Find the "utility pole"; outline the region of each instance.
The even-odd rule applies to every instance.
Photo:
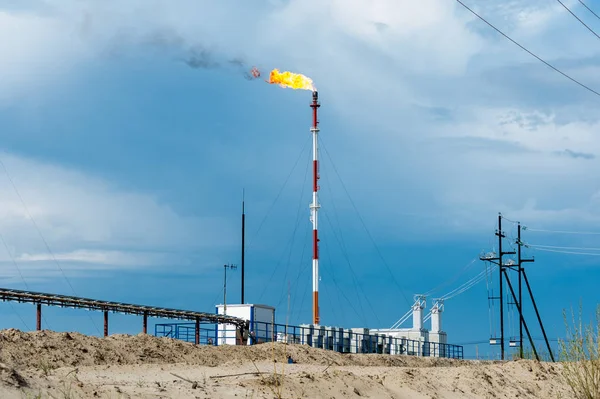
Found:
[[[522,266],[521,235],[521,226],[518,222],[518,233],[517,237],[518,255],[518,287],[519,315],[519,355],[520,359],[523,359],[523,318],[522,311],[523,313],[522,303]]]
[[[500,336],[501,356],[501,360],[504,360],[505,356],[504,327],[504,309],[503,286],[503,279],[504,273],[503,273],[505,266],[503,262],[503,256],[506,255],[517,254],[513,251],[504,252],[502,248],[503,239],[506,237],[502,230],[502,214],[498,213],[498,228],[495,234],[498,238],[498,257],[487,257],[489,256],[480,257],[480,260],[487,261],[498,265],[499,271],[499,276],[500,292],[498,298],[500,302]]]
[[[499,251],[497,256],[494,254],[481,256],[479,260],[488,261],[499,266],[500,274],[500,297],[492,297],[488,299],[500,299],[500,320],[501,332],[500,337],[501,355],[501,359],[505,360],[504,347],[504,303],[503,293],[504,277],[506,279],[510,292],[519,312],[519,353],[521,358],[523,358],[523,327],[536,357],[539,361],[539,356],[536,349],[524,316],[523,308],[522,285],[522,281],[525,281],[535,312],[551,358],[554,363],[555,360],[535,300],[523,264],[529,262],[534,262],[534,258],[526,259],[522,257],[522,247],[524,244],[521,239],[521,230],[526,230],[526,227],[522,227],[520,222],[516,222],[518,229],[516,244],[518,245],[518,252],[510,251],[502,251],[502,241],[505,236],[502,230],[502,216],[499,212],[498,221],[498,229],[495,234],[498,238],[498,243]],[[514,292],[507,270],[514,270],[514,263],[503,263],[503,255],[517,254],[517,262],[516,269],[518,273],[518,293]],[[490,344],[496,343],[490,340]]]
[[[524,325],[522,294],[522,281],[524,270],[521,264],[528,262],[534,262],[534,258],[528,259],[523,259],[522,256],[521,225],[520,222],[517,222],[518,226],[517,239],[516,243],[518,247],[518,289],[519,313],[520,317],[519,326],[519,343],[520,347],[519,352],[521,360],[523,357],[523,323]]]
[[[227,270],[229,269],[233,270],[237,269],[237,266],[233,264],[225,264],[224,267],[224,302],[223,300],[224,306],[224,310],[222,314],[227,315],[226,295],[227,277]],[[226,325],[223,326],[222,337],[222,343],[225,344],[226,342]]]
[[[504,302],[503,293],[503,263],[502,240],[504,237],[501,226],[502,220],[501,213],[498,216],[498,230],[495,234],[498,236],[499,244],[498,243],[499,249],[499,264],[499,278],[500,286],[499,290],[500,302],[500,314],[501,336],[501,360],[504,360],[504,327],[503,306]]]

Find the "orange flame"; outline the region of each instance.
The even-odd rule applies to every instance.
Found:
[[[277,84],[285,88],[299,89],[315,91],[316,89],[311,79],[301,74],[294,73],[286,71],[287,72],[281,72],[277,69],[273,69],[270,74],[270,77],[268,83],[273,84]]]

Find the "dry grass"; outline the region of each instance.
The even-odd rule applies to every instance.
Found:
[[[563,313],[566,325],[566,340],[559,340],[560,358],[563,363],[563,375],[575,395],[579,399],[600,399],[600,344],[598,340],[598,336],[600,329],[600,304],[596,309],[595,320],[586,325],[583,324],[581,312],[581,306],[579,312],[579,320],[576,321],[574,312],[571,310],[572,325],[568,326],[566,310]]]

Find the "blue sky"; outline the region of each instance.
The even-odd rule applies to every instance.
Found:
[[[239,59],[266,72],[273,68],[305,73],[316,81],[321,101],[320,118],[323,144],[321,178],[321,306],[324,325],[388,327],[408,310],[407,298],[446,282],[474,258],[493,247],[497,212],[537,229],[597,232],[600,219],[596,103],[598,98],[555,73],[500,36],[453,1],[299,1],[217,2],[195,1],[33,1],[0,3],[0,156],[23,199],[25,208],[2,169],[0,175],[0,231],[19,269],[6,251],[0,251],[1,286],[67,294],[75,294],[94,298],[212,311],[222,297],[222,264],[240,262],[240,204],[243,187],[247,195],[247,301],[277,305],[279,317],[286,314],[288,280],[291,288],[291,323],[310,321],[309,180],[304,180],[309,159],[310,92],[281,89],[258,80],[248,81],[230,60]],[[556,2],[543,1],[467,3],[526,47],[593,88],[600,89],[598,40]],[[598,257],[528,250],[537,260],[528,270],[550,337],[563,336],[562,310],[583,301],[588,316],[600,298],[595,286],[600,274]],[[490,337],[485,283],[447,302],[444,323],[451,343],[483,341]],[[531,232],[523,235],[531,244],[599,248],[598,235]],[[51,328],[98,334],[87,313],[49,308],[45,314]],[[31,305],[1,304],[0,328],[34,326],[34,309]],[[138,333],[141,322],[134,317],[114,316],[111,332]],[[446,293],[484,269],[478,262],[434,296]],[[215,67],[194,69],[182,62],[203,50]],[[600,21],[574,1],[566,3],[591,26],[600,31]],[[228,302],[239,301],[239,270],[230,274]],[[29,211],[59,263],[54,262],[28,214]],[[494,353],[487,345],[479,345],[479,354]],[[600,11],[600,2],[589,0],[587,5]],[[102,315],[90,314],[100,328]],[[390,277],[388,266],[405,295]]]

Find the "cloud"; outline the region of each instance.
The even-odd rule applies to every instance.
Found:
[[[1,158],[8,171],[7,176],[0,166],[0,231],[10,250],[10,255],[0,246],[0,261],[4,273],[14,275],[12,258],[27,269],[36,269],[42,265],[48,270],[57,271],[54,259],[67,268],[144,268],[158,266],[188,265],[193,261],[209,259],[217,253],[231,247],[233,234],[223,221],[213,216],[184,217],[177,214],[167,205],[161,204],[151,195],[117,188],[107,181],[70,169],[8,154],[0,154]],[[13,188],[8,176],[13,180],[17,189]],[[45,242],[49,245],[52,253],[47,250]]]
[[[441,0],[403,1],[356,2],[304,0],[242,4],[232,8],[229,2],[193,2],[135,1],[124,8],[115,1],[86,3],[50,0],[51,12],[10,14],[10,18],[26,21],[21,29],[13,22],[13,30],[26,29],[43,32],[31,37],[37,40],[26,46],[29,56],[44,55],[43,48],[61,48],[51,55],[57,63],[71,67],[110,55],[148,62],[143,52],[159,52],[168,61],[192,54],[191,63],[205,67],[235,59],[304,72],[315,79],[331,126],[342,119],[328,139],[332,149],[340,154],[336,162],[343,175],[361,183],[355,192],[359,203],[381,221],[396,225],[401,219],[388,216],[398,203],[410,214],[446,214],[449,220],[469,220],[469,225],[483,224],[483,219],[505,209],[528,212],[535,218],[536,211],[578,215],[598,186],[591,171],[599,145],[595,137],[599,120],[590,116],[592,96],[514,46],[454,2]],[[524,45],[583,80],[595,83],[599,51],[591,50],[591,39],[559,6],[539,0],[525,5],[517,1],[481,5],[477,10]],[[76,225],[84,237],[107,237],[108,233],[101,220],[93,232]],[[386,187],[386,194],[378,197],[378,210],[367,206],[377,188]],[[369,168],[359,165],[355,159],[369,159]],[[57,228],[57,234],[76,236]],[[570,195],[555,192],[559,186]],[[578,156],[588,162],[574,162]],[[83,65],[76,72],[85,74]],[[18,55],[17,46],[9,50]]]
[[[12,13],[0,10],[0,37],[11,39],[0,41],[0,54],[2,58],[0,65],[0,104],[10,100],[25,93],[30,93],[46,88],[55,81],[66,77],[72,65],[73,59],[78,59],[82,54],[80,47],[70,39],[70,33],[67,26],[60,20],[47,16],[24,13]]]
[[[97,264],[105,266],[127,266],[132,267],[155,266],[165,265],[169,263],[169,254],[164,254],[149,252],[134,252],[107,250],[103,251],[97,250],[88,250],[82,249],[64,253],[42,253],[32,254],[24,253],[14,260],[18,262],[53,262],[56,260],[62,263],[67,262],[86,263]]]

